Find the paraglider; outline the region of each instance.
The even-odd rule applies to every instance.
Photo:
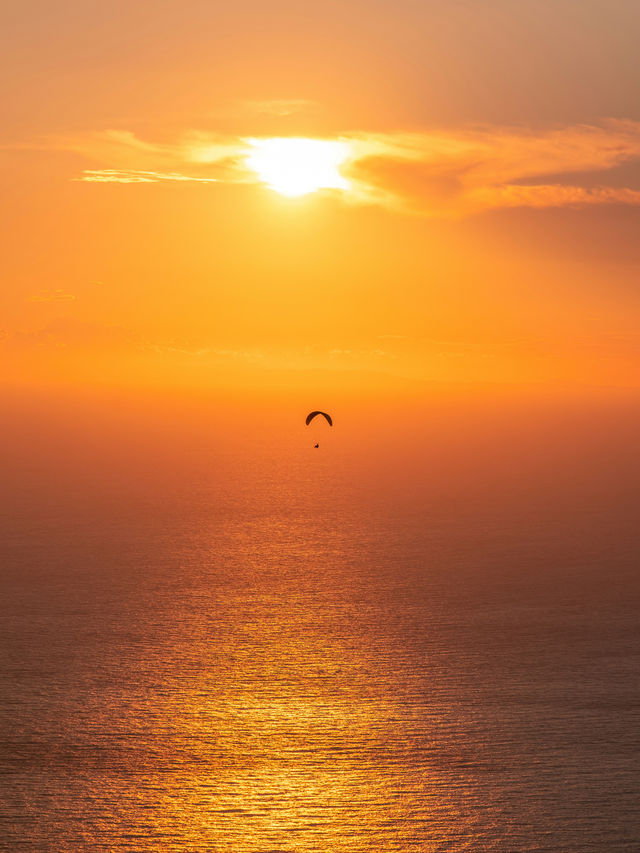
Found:
[[[307,415],[305,423],[309,425],[310,423],[316,416],[321,415],[327,420],[330,426],[333,426],[333,422],[331,416],[325,412],[319,411],[312,411]]]
[[[305,422],[307,426],[312,422],[315,417],[320,415],[325,418],[331,428],[333,426],[333,422],[331,416],[325,412],[316,410],[309,413],[306,418]],[[319,449],[319,443],[314,444],[314,449]]]

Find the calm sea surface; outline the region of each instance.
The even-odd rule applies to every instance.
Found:
[[[5,487],[2,502],[2,594],[0,598],[0,849],[11,851],[219,851],[223,853],[538,851],[553,853],[620,853],[640,850],[640,673],[637,419],[618,409],[610,413],[574,412],[537,428],[527,419],[474,423],[469,415],[435,425],[419,421],[401,431],[381,416],[377,433],[351,410],[333,430],[311,435],[282,421],[243,429],[158,428],[85,414],[70,427],[21,411],[10,418],[4,442]]]

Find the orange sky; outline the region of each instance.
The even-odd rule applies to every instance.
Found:
[[[4,379],[10,383],[97,384],[241,388],[275,383],[302,387],[312,381],[352,388],[438,381],[638,386],[639,382],[640,64],[640,10],[635,0],[461,0],[297,3],[92,2],[16,3],[2,32],[2,227],[4,238],[0,332]],[[250,140],[299,136],[342,143],[349,152],[339,171],[345,186],[286,199],[247,166]]]

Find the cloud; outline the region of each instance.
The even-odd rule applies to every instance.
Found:
[[[333,348],[327,353],[331,359],[341,359],[362,358],[360,357],[379,359],[395,358],[395,355],[380,349],[361,349],[357,350],[340,348]]]
[[[99,183],[138,183],[183,182],[217,183],[219,179],[186,175],[179,173],[167,173],[139,170],[103,169],[105,170],[85,170],[81,177],[73,179],[80,182]]]
[[[521,207],[541,208],[554,207],[576,207],[600,204],[617,204],[640,205],[640,190],[607,187],[589,188],[560,185],[507,185],[500,187],[496,187],[478,190],[470,194],[471,204],[475,202],[481,209],[492,208]]]
[[[234,137],[223,137],[214,134],[190,131],[173,142],[152,142],[141,139],[129,131],[108,130],[102,132],[82,134],[72,137],[55,137],[42,146],[48,149],[73,152],[96,164],[95,168],[85,170],[80,179],[93,182],[142,183],[162,181],[235,182],[243,180],[242,157],[249,151],[249,145]]]
[[[15,331],[7,334],[1,342],[11,350],[54,350],[101,349],[112,350],[118,348],[128,348],[139,345],[135,338],[123,328],[85,321],[72,317],[59,317],[39,329],[28,331]]]
[[[502,208],[548,208],[619,204],[640,205],[640,122],[611,120],[598,125],[579,125],[543,130],[495,126],[414,133],[369,133],[357,130],[331,137],[345,144],[349,154],[341,169],[350,189],[332,192],[349,203],[377,205],[410,214],[454,218]],[[94,183],[198,182],[203,183],[260,183],[260,178],[247,167],[246,159],[251,150],[251,139],[191,130],[174,142],[155,143],[142,140],[128,131],[110,131],[69,140],[58,140],[56,144],[93,160],[100,168],[87,169],[77,180]],[[269,105],[298,103],[288,102],[254,102]]]
[[[437,216],[461,216],[496,208],[515,207],[572,207],[597,204],[640,204],[640,192],[633,187],[593,186],[594,178],[626,164],[640,165],[640,122],[609,122],[601,127],[578,126],[542,131],[494,127],[452,132],[396,135],[375,135],[353,140],[354,154],[347,172],[364,199],[411,212]]]
[[[67,293],[58,288],[54,290],[41,290],[29,297],[29,301],[39,303],[62,302],[74,301],[77,297],[73,294]]]
[[[282,117],[306,111],[315,105],[313,101],[302,99],[270,99],[265,100],[246,100],[239,103],[239,111],[250,115]]]

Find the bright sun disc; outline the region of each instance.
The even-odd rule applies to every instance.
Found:
[[[347,159],[349,152],[348,146],[343,142],[297,138],[274,138],[263,140],[251,140],[252,153],[247,156],[246,161],[247,166],[256,173],[265,184],[282,195],[293,197],[300,196],[321,189],[349,189],[349,182],[339,173],[339,167]]]

